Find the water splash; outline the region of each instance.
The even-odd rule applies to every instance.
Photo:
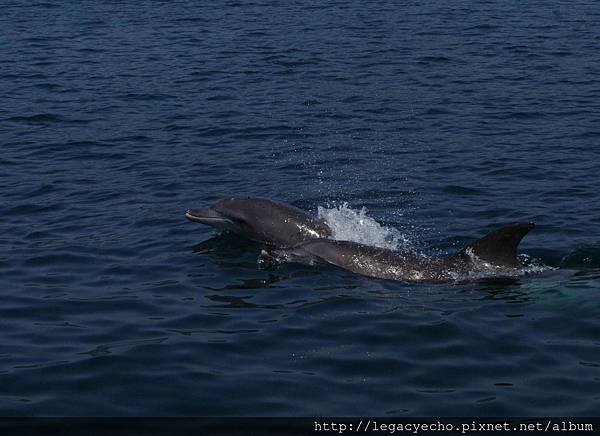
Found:
[[[544,272],[553,270],[557,270],[559,268],[554,267],[544,264],[542,260],[527,254],[523,253],[517,256],[519,260],[523,266],[520,270],[525,274],[536,274]]]
[[[398,230],[392,227],[383,226],[374,219],[367,215],[367,210],[364,206],[358,211],[351,209],[345,201],[343,204],[327,208],[320,206],[318,208],[318,214],[319,218],[324,219],[332,230],[333,234],[333,239],[351,241],[367,245],[396,250],[410,250],[414,249],[413,241],[405,234]]]

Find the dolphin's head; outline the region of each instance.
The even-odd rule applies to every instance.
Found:
[[[248,227],[248,221],[247,212],[245,209],[245,199],[231,198],[222,200],[211,207],[207,208],[190,209],[185,213],[186,218],[191,221],[211,226],[220,229],[239,233]]]
[[[188,210],[186,216],[189,220],[232,232],[252,240],[268,244],[289,247],[305,240],[329,236],[331,231],[327,224],[322,220],[308,214],[302,210],[295,207],[264,198],[236,197],[221,200],[209,208]]]

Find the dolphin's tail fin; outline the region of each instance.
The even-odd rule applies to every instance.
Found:
[[[520,265],[517,259],[517,246],[525,235],[535,227],[535,223],[516,223],[497,230],[466,246],[460,253],[468,255],[472,253],[478,258],[486,262],[501,266],[516,267]]]

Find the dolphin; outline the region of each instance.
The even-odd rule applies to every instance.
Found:
[[[268,260],[297,262],[307,264],[313,264],[318,262],[330,264],[363,275],[377,278],[408,281],[445,282],[458,280],[471,274],[481,272],[485,275],[491,273],[509,273],[523,266],[517,259],[517,247],[522,238],[535,227],[534,223],[515,223],[499,229],[468,245],[457,253],[449,256],[431,257],[423,254],[403,253],[387,249],[375,247],[349,241],[342,241],[320,238],[305,241],[289,249],[263,251],[262,256]]]
[[[263,260],[276,262],[289,261],[307,264],[326,263],[360,274],[371,277],[407,281],[422,281],[439,282],[454,281],[470,274],[508,273],[524,266],[517,260],[517,247],[524,236],[535,227],[534,223],[516,223],[501,228],[468,245],[453,255],[433,257],[418,253],[405,253],[358,243],[331,239],[333,232],[325,221],[295,207],[264,198],[234,197],[224,199],[207,208],[188,210],[185,215],[189,220],[232,232],[251,240],[263,243],[265,247],[261,254]]]
[[[229,231],[247,238],[267,245],[281,247],[292,247],[309,240],[317,238],[327,238],[332,235],[332,231],[325,221],[313,216],[298,208],[264,198],[237,197],[220,200],[211,207],[199,209],[189,209],[184,216],[191,221],[211,226],[220,229]]]

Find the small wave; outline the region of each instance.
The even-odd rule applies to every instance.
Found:
[[[452,61],[452,58],[444,56],[424,56],[417,58],[417,59],[420,64],[425,63],[425,64],[432,63],[447,63]]]
[[[560,266],[564,268],[595,268],[600,267],[600,243],[596,243],[594,244],[582,245],[576,248],[561,259]]]
[[[345,201],[343,204],[329,208],[318,206],[318,217],[324,219],[333,231],[333,239],[351,241],[368,245],[395,250],[402,249],[406,250],[412,248],[414,244],[405,234],[394,228],[381,225],[374,219],[367,215],[367,210],[364,206],[358,211],[351,209]]]
[[[442,191],[445,193],[459,195],[482,195],[486,194],[483,191],[473,188],[456,185],[447,185],[442,188]]]
[[[5,119],[5,121],[17,123],[32,124],[52,124],[56,123],[83,124],[88,124],[96,120],[93,119],[77,119],[67,118],[57,114],[45,113],[41,113],[28,116],[16,116],[10,117]]]
[[[6,121],[18,122],[31,123],[51,123],[60,122],[64,121],[64,118],[58,115],[54,114],[41,113],[29,116],[16,116],[8,118]]]

